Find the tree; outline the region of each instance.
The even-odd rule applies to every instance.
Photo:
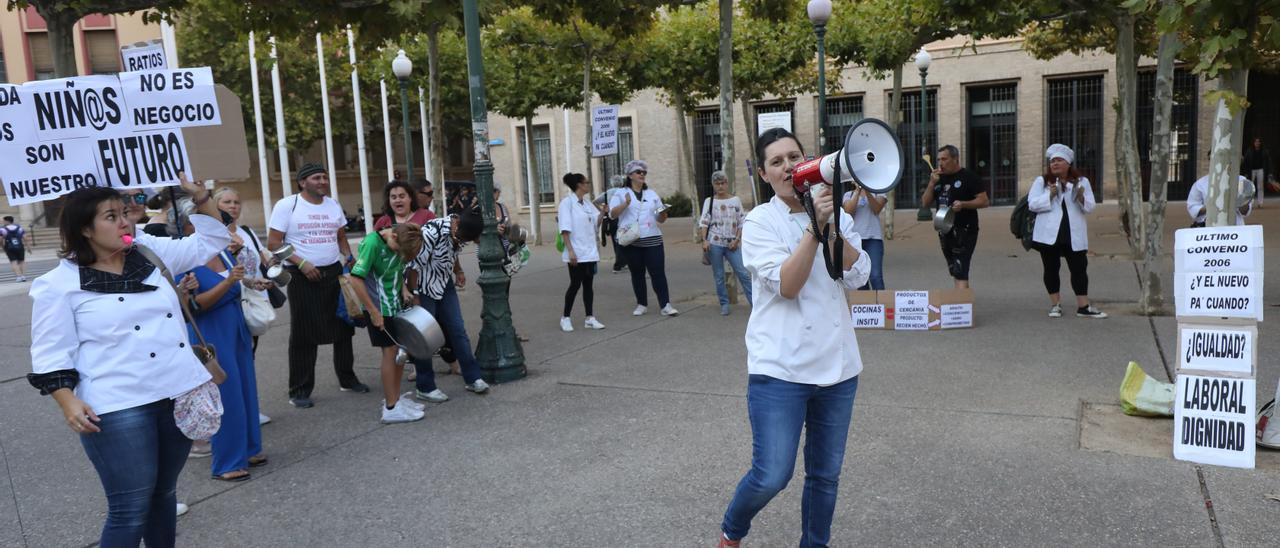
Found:
[[[85,16],[93,14],[118,14],[149,10],[155,10],[145,14],[145,19],[155,22],[174,10],[183,7],[187,0],[118,0],[104,1],[82,0],[8,0],[7,8],[11,11],[33,7],[40,16],[45,20],[53,61],[55,76],[59,78],[77,76],[75,49],[73,43],[75,24]]]

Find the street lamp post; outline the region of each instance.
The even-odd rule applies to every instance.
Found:
[[[463,5],[474,150],[474,174],[483,214],[484,227],[479,246],[479,258],[481,273],[477,282],[483,292],[482,325],[475,354],[485,380],[492,383],[501,383],[520,379],[526,375],[525,358],[513,328],[508,293],[508,279],[502,268],[503,251],[498,237],[493,190],[493,166],[490,160],[487,115],[477,4],[477,0],[464,0]]]
[[[932,60],[930,54],[922,47],[916,56],[914,62],[919,71],[921,82],[921,117],[917,126],[918,130],[921,150],[920,155],[921,162],[929,153],[929,146],[927,132],[925,125],[927,121],[927,72]],[[932,212],[928,206],[922,202],[917,215],[919,221],[928,221],[933,217]],[[926,174],[926,186],[928,183],[928,174]]]
[[[825,144],[825,130],[827,126],[826,97],[825,58],[825,27],[832,14],[832,0],[810,0],[807,5],[807,14],[813,25],[817,41],[818,67],[818,116],[819,136],[818,143],[819,155],[826,153]]]
[[[400,49],[396,57],[392,62],[392,70],[399,83],[402,107],[402,126],[407,169],[406,181],[412,181],[414,170],[414,156],[411,135],[408,94],[408,80],[412,70],[412,62],[406,55],[404,50]]]

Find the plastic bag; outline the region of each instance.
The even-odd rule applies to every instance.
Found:
[[[1129,361],[1120,392],[1120,397],[1122,410],[1125,414],[1133,416],[1146,416],[1150,417],[1173,416],[1174,388],[1173,384],[1161,382],[1146,374],[1137,362]]]

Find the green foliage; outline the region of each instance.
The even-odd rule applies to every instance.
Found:
[[[1266,66],[1275,62],[1276,51],[1280,50],[1280,26],[1276,17],[1280,14],[1280,0],[1181,0],[1173,2],[1162,2],[1158,18],[1158,31],[1180,33],[1185,47],[1180,57],[1193,60],[1192,71],[1207,78],[1223,78],[1238,70]],[[1247,99],[1227,89],[1220,89],[1205,98],[1211,101],[1223,100],[1234,114],[1248,105]],[[1145,3],[1140,0],[1130,0],[1132,4]]]
[[[804,1],[788,0],[785,9],[789,16],[779,21],[753,17],[741,17],[734,21],[734,48],[733,82],[735,98],[753,101],[772,95],[784,97],[817,91],[816,46],[811,23],[808,19]]]
[[[493,23],[485,29],[483,44],[488,107],[511,118],[520,119],[534,116],[540,107],[573,107],[581,104],[581,90],[582,60],[571,49],[561,46],[571,39],[564,28],[537,17],[529,7],[513,9],[498,15]]]
[[[673,218],[679,218],[688,217],[692,215],[693,204],[690,198],[681,192],[678,191],[662,199],[663,203],[667,205],[666,213]]]
[[[689,109],[716,96],[719,92],[718,69],[718,10],[711,2],[695,6],[686,6],[671,11],[646,38],[645,48],[648,52],[648,61],[644,66],[644,82],[659,89],[662,99],[670,106],[678,106]]]
[[[398,82],[391,70],[391,62],[402,48],[413,64],[409,80],[412,123],[417,123],[418,119],[415,103],[418,99],[417,89],[421,88],[426,94],[429,90],[428,41],[426,34],[411,34],[385,43],[363,57],[368,61],[360,61],[361,90],[372,90],[373,109],[365,109],[376,113],[375,127],[380,128],[379,81],[385,79],[387,83],[392,122],[398,125]],[[467,77],[465,40],[459,31],[446,27],[439,32],[439,67],[442,117],[442,129],[447,136],[470,137],[470,113]],[[346,81],[350,80],[348,73]]]

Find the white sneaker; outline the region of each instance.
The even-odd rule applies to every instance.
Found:
[[[668,304],[661,309],[660,313],[664,316],[675,316],[679,315],[679,311],[673,307],[669,302]]]
[[[637,305],[633,312],[633,316],[641,316],[645,314],[647,310],[647,307],[643,305]]]
[[[477,379],[476,381],[470,384],[466,384],[465,387],[466,390],[477,394],[481,394],[485,393],[489,390],[489,386],[486,382],[481,379]]]
[[[593,316],[588,316],[584,323],[584,327],[590,329],[598,330],[605,329],[605,325],[601,323]]]
[[[415,390],[415,395],[418,399],[433,403],[442,403],[448,401],[449,397],[445,393],[438,389],[436,389],[429,392],[423,392],[419,390]]]
[[[402,402],[409,407],[420,411],[424,410],[426,406],[412,399],[414,392],[407,392],[402,394],[397,404],[398,406]],[[385,410],[386,401],[384,398],[382,402]]]
[[[259,413],[258,416],[260,426],[267,424],[271,422],[271,418],[265,414]]]
[[[568,317],[562,317],[560,320],[560,329],[564,332],[572,332],[574,329],[572,325],[571,319]]]
[[[1057,318],[1062,317],[1062,308],[1060,304],[1056,304],[1051,307],[1047,317],[1053,318]]]
[[[401,399],[393,409],[386,409],[385,404],[382,407],[381,423],[386,424],[390,424],[411,422],[420,420],[426,415],[423,411],[413,408],[407,404],[407,399]]]

